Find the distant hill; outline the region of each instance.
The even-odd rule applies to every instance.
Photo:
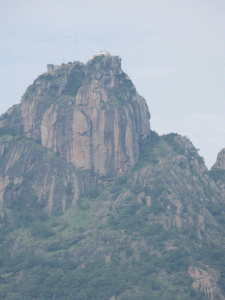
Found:
[[[160,136],[150,129],[150,115],[146,102],[137,92],[131,80],[121,69],[121,59],[104,52],[94,56],[85,64],[77,62],[48,67],[49,71],[41,75],[27,89],[20,104],[12,107],[0,117],[0,199],[1,203],[0,220],[0,299],[32,300],[59,299],[105,300],[190,299],[225,299],[225,162],[224,149],[219,153],[217,161],[210,172],[189,139],[176,133]]]

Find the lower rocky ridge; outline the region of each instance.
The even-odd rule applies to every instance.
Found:
[[[64,210],[75,204],[78,199],[80,194],[84,192],[89,188],[97,184],[98,179],[89,172],[82,171],[67,163],[41,145],[30,139],[20,136],[13,137],[9,135],[0,139],[0,158],[1,162],[0,173],[0,203],[10,208],[15,207],[22,209],[27,207],[31,212],[42,211],[51,214],[55,211],[60,210]]]
[[[190,141],[175,134],[159,137],[152,132],[150,143],[142,147],[140,160],[131,173],[118,178],[114,183],[97,187],[97,183],[91,174],[73,173],[62,161],[50,152],[46,152],[48,164],[42,169],[43,183],[57,176],[55,187],[60,181],[61,172],[68,181],[57,187],[65,192],[63,196],[58,189],[60,197],[74,201],[74,205],[63,213],[58,211],[45,218],[40,213],[34,218],[31,210],[32,202],[26,202],[20,212],[25,218],[19,221],[14,213],[15,207],[10,205],[14,195],[22,195],[22,190],[16,188],[16,182],[10,183],[10,169],[15,172],[22,156],[32,145],[36,150],[32,152],[36,160],[39,152],[42,164],[44,160],[41,146],[29,140],[28,145],[20,150],[11,144],[13,140],[8,137],[8,152],[2,148],[1,153],[4,153],[4,180],[8,180],[7,187],[3,197],[1,226],[4,233],[3,244],[14,263],[13,269],[5,256],[1,275],[5,282],[0,285],[0,296],[4,294],[4,284],[14,286],[8,291],[18,299],[30,299],[32,294],[34,299],[109,299],[151,299],[170,299],[224,299],[225,283],[224,243],[225,229],[223,201],[218,184],[212,178],[203,161]],[[84,191],[85,184],[92,187],[76,199],[74,195],[74,185],[66,184],[70,182],[74,184],[76,178],[79,189]],[[31,160],[27,162],[26,171],[32,180],[32,171],[37,167]],[[49,211],[49,204],[43,209]],[[21,164],[17,168],[21,171]],[[16,156],[12,153],[21,153]],[[40,271],[43,275],[40,280]],[[29,289],[28,285],[34,287]]]

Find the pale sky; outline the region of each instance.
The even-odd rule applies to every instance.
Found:
[[[48,63],[58,64],[76,61],[87,62],[92,54],[101,50],[107,50],[113,55],[119,55],[122,59],[122,67],[132,80],[139,94],[145,98],[148,104],[151,115],[151,128],[160,134],[174,132],[188,136],[205,160],[208,168],[212,166],[219,151],[225,147],[225,9],[225,0],[120,0],[59,0],[0,0],[0,114],[4,113],[9,107],[20,102],[21,97],[28,86],[41,74],[46,71],[46,67]]]

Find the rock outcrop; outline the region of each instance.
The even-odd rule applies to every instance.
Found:
[[[75,203],[81,193],[85,193],[88,189],[97,183],[113,179],[128,172],[138,161],[140,153],[140,147],[150,137],[149,111],[145,100],[139,95],[130,79],[121,69],[121,59],[117,56],[103,55],[92,58],[86,65],[79,62],[69,63],[53,69],[39,76],[32,85],[28,87],[19,104],[12,107],[0,117],[0,157],[1,161],[0,196],[0,201],[12,206],[15,201],[21,206],[28,206],[32,209],[34,202],[41,203],[44,211],[51,213],[56,208],[65,209]],[[72,192],[68,194],[65,192],[67,184],[71,184]],[[36,199],[33,203],[31,199]]]
[[[208,207],[214,203],[221,203],[220,190],[213,180],[209,177],[207,169],[202,158],[189,140],[176,134],[170,134],[164,138],[167,143],[158,145],[159,149],[163,146],[163,157],[161,156],[159,161],[157,161],[157,154],[155,158],[150,151],[151,155],[152,165],[144,166],[133,174],[132,183],[133,188],[138,190],[137,203],[144,203],[152,209],[157,214],[161,213],[159,220],[165,230],[170,231],[176,229],[181,232],[189,232],[196,236],[197,240],[202,240],[206,233],[206,227],[205,223],[209,222],[212,226],[216,224],[214,220],[210,216],[207,210],[202,209],[203,205]],[[149,214],[150,219],[153,220],[152,214]],[[173,151],[177,151],[175,156]]]
[[[212,169],[216,169],[225,170],[225,148],[223,148],[218,154],[216,163],[212,166]]]
[[[117,56],[106,55],[93,58],[86,64],[76,63],[65,65],[58,69],[41,75],[26,92],[21,101],[21,108],[23,131],[26,136],[40,141],[42,145],[61,155],[59,156],[76,167],[91,171],[98,177],[105,179],[112,179],[129,171],[137,163],[139,156],[139,145],[144,142],[150,134],[149,120],[150,116],[146,102],[136,91],[134,86],[129,78],[121,69],[121,59]]]
[[[225,148],[223,148],[218,154],[216,163],[212,166],[210,173],[211,177],[213,178],[220,190],[222,198],[225,200]]]
[[[217,282],[219,280],[219,276],[220,276],[219,272],[214,270],[214,269],[208,267],[208,271],[199,268],[193,267],[189,267],[188,272],[191,277],[196,280],[192,283],[192,287],[196,290],[199,290],[205,293],[205,295],[208,299],[212,300],[217,299],[221,300],[225,300],[225,297],[222,295],[221,290]]]
[[[79,195],[98,183],[96,178],[88,172],[82,172],[60,159],[49,150],[31,140],[21,137],[14,137],[9,135],[0,139],[0,200],[0,204],[19,210],[27,208],[32,212],[36,214],[42,211],[46,212],[50,214],[57,210],[61,211],[75,204],[79,197]]]

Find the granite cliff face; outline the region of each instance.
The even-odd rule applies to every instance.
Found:
[[[29,139],[9,135],[0,139],[0,200],[1,206],[6,205],[7,207],[21,209],[27,208],[35,214],[42,211],[51,214],[58,210],[59,211],[64,210],[75,204],[79,197],[79,195],[98,183],[97,178],[87,172],[83,172],[75,169],[75,168],[56,156],[49,150]]]
[[[137,94],[134,86],[129,78],[121,69],[121,59],[117,56],[108,55],[93,58],[86,65],[79,63],[65,65],[54,71],[41,75],[27,91],[21,101],[21,112],[23,127],[23,132],[26,136],[40,141],[42,145],[61,155],[59,156],[76,167],[92,171],[95,176],[105,179],[112,179],[129,171],[137,163],[139,156],[139,145],[147,139],[150,133],[149,119],[150,115],[145,100]]]
[[[0,190],[0,201],[8,205],[12,202],[17,202],[24,206],[28,205],[33,210],[32,198],[41,203],[45,212],[52,213],[54,209],[64,209],[75,204],[81,193],[85,193],[88,189],[100,182],[111,180],[128,172],[137,163],[140,153],[140,146],[144,144],[150,136],[149,113],[145,100],[138,94],[130,79],[121,69],[121,59],[117,56],[105,55],[92,58],[86,65],[79,62],[69,63],[56,68],[41,75],[29,86],[21,100],[21,104],[11,107],[0,119],[0,133],[2,137],[0,141],[0,158],[2,162],[1,167]],[[69,195],[65,192],[68,184],[73,186]]]

